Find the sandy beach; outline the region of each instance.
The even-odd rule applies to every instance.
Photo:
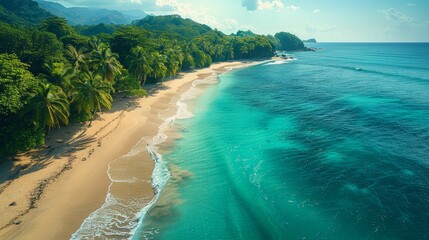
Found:
[[[147,151],[140,152],[136,155],[125,156],[138,144],[144,145],[156,135],[160,126],[168,115],[173,115],[177,111],[176,104],[178,97],[192,86],[193,81],[206,78],[214,73],[220,74],[233,67],[243,67],[249,65],[249,62],[227,62],[215,64],[208,68],[182,74],[176,78],[165,82],[151,90],[148,98],[125,98],[119,97],[115,100],[112,110],[101,113],[91,124],[87,123],[76,124],[51,131],[48,135],[47,144],[41,148],[18,156],[16,161],[0,165],[0,239],[69,239],[87,217],[93,212],[101,207],[105,201],[109,186],[115,191],[127,197],[131,194],[145,204],[149,203],[154,196],[154,192],[151,183],[151,178],[155,163]],[[112,181],[107,174],[110,163],[124,156],[131,159],[128,166],[111,166],[114,171],[128,169],[125,174],[130,178],[135,173],[140,181],[130,189],[123,185],[111,185]]]

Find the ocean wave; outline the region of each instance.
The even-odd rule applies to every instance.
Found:
[[[197,86],[201,85],[214,84],[218,82],[218,75],[214,73],[205,79],[197,79],[192,82],[192,87],[180,95],[179,99],[175,105],[177,108],[175,115],[166,118],[160,126],[157,135],[151,139],[143,138],[134,146],[128,154],[111,162],[107,171],[109,177],[111,182],[104,204],[87,218],[84,221],[78,230],[71,236],[71,240],[84,239],[99,239],[112,238],[131,239],[139,225],[143,223],[144,217],[159,197],[160,192],[164,189],[171,176],[167,166],[167,163],[163,161],[163,157],[158,151],[158,145],[165,142],[168,138],[167,132],[177,119],[187,119],[195,116],[189,111],[188,106],[184,101],[196,98],[200,93]],[[114,183],[127,184],[134,184],[140,181],[136,176],[128,176],[123,178],[116,176],[112,168],[112,164],[116,164],[120,161],[126,161],[130,158],[136,157],[144,151],[148,151],[155,163],[154,170],[151,178],[151,182],[155,195],[148,203],[142,199],[135,198],[127,199],[121,199],[112,193],[112,187]],[[122,169],[122,172],[126,172],[126,169]]]
[[[275,61],[264,64],[264,66],[267,65],[276,65],[287,64],[291,62],[291,61],[295,61],[297,60],[295,57],[294,59],[280,60]]]

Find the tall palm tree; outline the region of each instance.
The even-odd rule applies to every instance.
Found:
[[[169,77],[171,77],[177,74],[180,70],[180,62],[175,59],[169,56],[165,64],[167,69],[166,74]]]
[[[96,112],[102,110],[102,107],[109,109],[111,108],[113,99],[110,93],[114,91],[110,82],[103,81],[99,75],[92,72],[87,72],[83,74],[82,78],[74,81],[74,86],[75,90],[72,96],[72,103],[76,105],[77,111],[80,113],[85,113],[89,115],[92,120]]]
[[[94,37],[92,37],[89,41],[88,43],[89,47],[91,50],[92,51],[101,51],[105,46],[105,45],[100,38]]]
[[[182,50],[183,55],[183,59],[181,69],[185,70],[192,69],[195,67],[195,61],[192,55],[192,50],[190,46],[188,45],[184,45],[183,48],[183,52]]]
[[[151,66],[151,61],[150,57],[151,57],[141,46],[137,46],[137,47],[132,49],[130,55],[128,56],[129,62],[129,69],[131,73],[132,74],[138,79],[141,84],[142,87],[144,87],[147,77],[147,76],[151,74],[153,70]]]
[[[109,81],[109,82],[113,82],[116,76],[120,74],[123,67],[122,67],[121,63],[117,60],[118,56],[117,54],[113,53],[112,52],[110,48],[106,47],[102,47],[101,49],[97,51],[93,51],[92,54],[91,64],[96,71],[101,75],[103,79]]]
[[[48,74],[46,76],[49,82],[53,83],[56,85],[61,86],[62,89],[66,92],[70,92],[71,88],[70,79],[73,75],[73,70],[70,66],[63,63],[64,62],[58,62],[60,63],[45,64],[45,66],[48,70]]]
[[[72,45],[68,45],[67,47],[67,51],[66,52],[71,61],[74,71],[89,71],[86,60],[87,60],[87,54],[85,49],[81,47],[82,48],[77,49],[73,46]]]
[[[169,48],[166,52],[167,60],[165,64],[167,68],[167,75],[170,77],[175,75],[181,70],[184,57],[183,53],[180,47],[176,45],[176,46]]]
[[[152,64],[151,66],[153,70],[151,75],[152,75],[153,78],[163,78],[166,76],[167,68],[165,65],[166,61],[166,57],[158,52],[153,52],[151,56],[152,58]]]
[[[47,83],[40,82],[34,89],[33,94],[25,108],[23,114],[27,113],[31,113],[37,121],[39,121],[43,126],[47,126],[49,129],[55,126],[60,127],[60,123],[67,125],[69,121],[70,112],[69,109],[69,102],[66,95],[60,87]]]

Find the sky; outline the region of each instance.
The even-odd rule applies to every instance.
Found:
[[[198,22],[203,23],[229,34],[238,30],[250,30],[259,34],[274,34],[280,31],[285,31],[293,33],[302,39],[316,38],[319,42],[429,42],[429,0],[423,0],[49,0],[61,3],[67,7],[78,6],[96,7],[121,10],[128,9],[139,9],[154,15],[179,14],[183,17],[192,19]]]

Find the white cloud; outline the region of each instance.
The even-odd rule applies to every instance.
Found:
[[[382,10],[378,11],[381,12],[385,17],[388,22],[387,29],[386,31],[396,33],[394,34],[398,34],[401,32],[418,31],[427,32],[428,28],[429,20],[423,20],[414,18],[410,16],[404,14],[393,9],[389,9],[387,10]]]
[[[405,39],[409,38],[407,36],[415,35],[415,36],[419,35],[423,36],[423,32],[427,32],[428,27],[427,23],[423,20],[416,19],[410,16],[404,14],[394,9],[388,9],[386,10],[380,10],[379,12],[384,15],[387,24],[380,30],[386,34],[384,35],[399,37]]]
[[[330,32],[335,30],[336,28],[337,27],[324,24],[326,25],[321,25],[307,24],[307,28],[306,26],[307,32],[313,33],[320,32]]]
[[[300,9],[300,7],[299,6],[291,5],[286,7],[288,8],[287,9],[294,11],[296,11]]]
[[[283,8],[284,8],[284,4],[279,0],[267,1],[258,0],[258,10],[272,9]]]
[[[385,15],[384,16],[387,20],[391,22],[400,24],[403,23],[409,23],[413,21],[414,21],[414,19],[394,9],[390,8],[391,9],[383,10],[378,11]]]
[[[284,2],[283,4],[282,0],[242,0],[242,6],[246,8],[247,10],[251,11],[258,10],[262,10],[279,9],[284,8]]]
[[[406,6],[410,7],[414,7],[417,5],[414,3],[407,3]]]
[[[171,7],[174,12],[186,18],[190,18],[197,22],[208,25],[213,28],[216,28],[223,31],[231,33],[236,31],[240,29],[244,29],[246,30],[251,29],[255,29],[251,26],[247,25],[240,25],[236,19],[231,18],[220,21],[216,18],[210,14],[208,9],[194,9],[191,4],[179,2],[178,0],[156,0],[156,5],[160,7]]]
[[[321,10],[320,9],[316,9],[312,11],[314,12],[313,13],[317,14],[321,12]]]
[[[239,30],[250,30],[254,31],[256,29],[254,26],[250,25],[243,24],[239,24],[237,20],[235,19],[225,19],[217,25],[219,25],[219,28],[228,33],[234,33],[238,31]]]

